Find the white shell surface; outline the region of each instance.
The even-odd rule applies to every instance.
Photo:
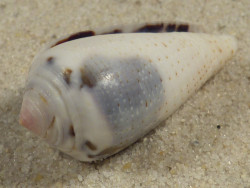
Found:
[[[43,118],[47,118],[48,123],[41,124],[38,133],[56,147],[68,154],[82,161],[91,161],[107,157],[123,149],[150,131],[177,109],[187,98],[224,65],[227,59],[233,55],[237,47],[235,39],[230,36],[216,36],[205,34],[183,33],[133,33],[129,34],[101,35],[66,42],[44,51],[36,57],[31,69],[27,84],[27,91],[25,95],[21,115],[25,116],[26,101],[40,109]],[[41,119],[41,114],[35,120]],[[41,106],[41,99],[45,103]],[[30,95],[31,91],[36,94]],[[29,102],[39,100],[40,102]]]

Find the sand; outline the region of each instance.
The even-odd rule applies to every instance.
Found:
[[[205,1],[191,0],[184,1],[178,0],[89,0],[82,1],[78,0],[67,1],[50,0],[0,0],[0,187],[134,187],[250,187],[250,65],[250,55],[249,51],[250,41],[250,0],[209,0]],[[203,25],[211,33],[231,34],[238,38],[239,48],[236,54],[220,72],[210,80],[177,111],[160,126],[133,145],[116,155],[98,163],[85,163],[77,161],[57,151],[19,125],[18,118],[24,91],[25,80],[33,58],[42,47],[53,39],[71,33],[97,27],[125,23],[158,21],[161,20],[181,20]]]

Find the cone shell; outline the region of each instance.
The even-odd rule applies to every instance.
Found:
[[[177,109],[193,93],[223,66],[228,59],[235,53],[237,46],[235,38],[225,35],[220,36],[198,33],[176,32],[167,33],[162,31],[167,29],[168,25],[162,24],[161,29],[155,33],[151,33],[153,27],[145,27],[150,33],[122,33],[122,30],[113,30],[113,34],[96,35],[90,32],[84,37],[70,36],[52,43],[35,58],[28,77],[20,118],[20,123],[55,147],[81,161],[92,161],[105,158],[125,148],[146,134]]]

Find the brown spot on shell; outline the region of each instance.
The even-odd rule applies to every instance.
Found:
[[[85,143],[85,144],[89,149],[94,151],[97,150],[96,144],[95,146],[92,142],[91,142],[87,140]]]
[[[72,72],[72,70],[67,68],[67,69],[64,70],[63,74],[63,78],[68,85],[70,84],[70,76]]]
[[[47,63],[50,65],[54,63],[55,59],[55,58],[50,56],[50,57],[47,58]]]
[[[180,32],[188,32],[189,30],[189,25],[183,24],[182,24],[178,26],[177,31]]]
[[[97,84],[95,82],[91,80],[84,70],[83,68],[80,69],[81,75],[82,84],[80,86],[81,89],[84,85],[86,85],[90,88],[92,88]]]
[[[69,132],[69,133],[71,136],[75,136],[75,133],[73,125],[70,125]]]
[[[176,28],[176,24],[168,24],[166,28],[166,32],[174,32]]]

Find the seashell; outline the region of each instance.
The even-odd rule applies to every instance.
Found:
[[[81,161],[91,161],[103,159],[122,150],[146,134],[171,114],[193,93],[223,66],[228,59],[235,53],[237,46],[235,38],[227,35],[212,35],[201,33],[192,33],[200,30],[196,27],[185,24],[169,24],[157,23],[153,24],[124,26],[101,30],[80,32],[60,39],[50,44],[36,56],[30,70],[20,114],[20,124],[44,139],[53,146],[65,153]]]

